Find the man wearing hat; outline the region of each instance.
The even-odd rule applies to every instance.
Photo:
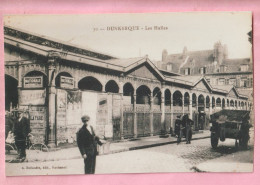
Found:
[[[92,126],[88,124],[90,117],[87,115],[85,115],[81,117],[82,123],[83,121],[83,126],[81,127],[77,133],[77,141],[78,147],[83,158],[84,158],[85,170],[85,174],[94,174],[95,172],[96,159],[97,151],[97,142],[99,145],[103,145],[102,144],[99,139],[95,134],[94,130]]]
[[[30,126],[30,120],[24,116],[23,115],[23,111],[18,109],[17,116],[18,117],[14,124],[13,131],[15,139],[15,143],[17,147],[18,153],[18,158],[22,163],[26,158],[26,139],[28,135],[31,131]]]
[[[180,118],[181,118],[181,115],[178,115],[176,120],[175,121],[175,128],[174,132],[177,137],[177,143],[179,144],[181,141],[182,134],[181,130],[182,122]]]

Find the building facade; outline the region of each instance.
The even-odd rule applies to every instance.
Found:
[[[198,114],[204,112],[206,116],[223,109],[250,110],[252,103],[248,97],[239,93],[233,85],[222,87],[212,86],[205,77],[199,76],[192,78],[188,76],[181,76],[175,73],[158,69],[150,60],[148,56],[136,58],[123,59],[58,41],[21,30],[9,27],[4,27],[5,61],[5,89],[6,97],[5,110],[11,110],[17,107],[29,110],[32,130],[40,141],[44,141],[50,145],[56,145],[60,143],[74,141],[77,129],[80,125],[80,117],[84,114],[90,114],[98,134],[102,134],[115,140],[125,138],[148,136],[160,134],[162,130],[167,131],[174,127],[174,121],[177,115],[189,114],[192,119],[197,119]]]

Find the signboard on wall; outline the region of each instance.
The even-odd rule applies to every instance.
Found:
[[[70,77],[62,76],[60,76],[60,87],[64,88],[73,89],[74,87],[74,78]]]
[[[32,77],[24,77],[24,88],[42,88],[43,86],[43,76],[36,76]]]
[[[19,96],[19,105],[43,105],[45,104],[46,94],[46,89],[42,89],[44,90],[21,90]]]

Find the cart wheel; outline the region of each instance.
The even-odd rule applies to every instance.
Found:
[[[213,135],[211,135],[211,144],[212,148],[216,148],[218,146],[218,142],[219,138]]]

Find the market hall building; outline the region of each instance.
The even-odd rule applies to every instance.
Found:
[[[188,114],[195,122],[194,129],[208,129],[209,114],[225,109],[247,110],[251,109],[252,104],[245,95],[239,94],[234,85],[216,86],[211,86],[204,77],[198,76],[193,78],[158,69],[147,56],[136,58],[122,59],[98,52],[58,41],[25,31],[5,26],[4,30],[5,74],[5,109],[10,111],[17,107],[28,110],[30,114],[32,132],[38,140],[43,141],[51,145],[57,145],[61,143],[74,142],[77,130],[82,124],[80,119],[83,114],[88,114],[91,118],[91,123],[95,128],[98,135],[103,135],[114,140],[147,136],[158,135],[163,131],[168,132],[170,127],[174,128],[174,122],[177,115]],[[203,116],[203,123],[199,122],[200,116]]]

